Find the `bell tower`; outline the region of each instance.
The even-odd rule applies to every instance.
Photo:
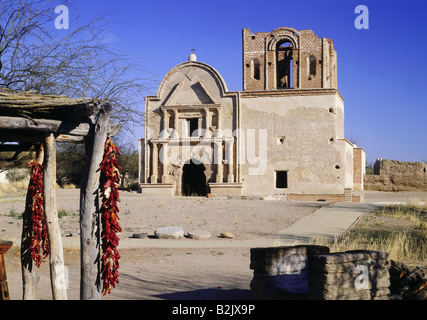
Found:
[[[336,53],[334,49],[332,40],[317,37],[311,29],[297,31],[296,29],[282,27],[269,32],[252,33],[248,28],[243,29],[242,33],[243,51],[243,91],[249,91],[324,88],[337,88]]]

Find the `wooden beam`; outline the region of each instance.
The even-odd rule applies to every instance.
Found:
[[[77,136],[65,134],[60,134],[56,139],[57,142],[62,143],[84,143],[85,136]]]
[[[99,167],[102,161],[105,143],[109,126],[109,122],[112,111],[112,107],[109,103],[104,103],[99,111],[97,119],[92,131],[86,142],[86,164],[80,191],[80,216],[81,268],[80,299],[85,300],[97,300],[101,299],[100,267],[100,239],[99,216]]]
[[[108,134],[109,137],[113,137],[117,135],[118,135],[122,128],[122,124],[120,123],[116,124],[111,124],[109,125]]]
[[[0,133],[3,132],[0,136],[0,141],[9,142],[26,142],[34,140],[34,135],[38,133],[55,133],[59,140],[58,142],[83,142],[83,138],[89,134],[91,128],[91,124],[86,122],[82,123],[67,122],[58,120],[40,119],[31,119],[19,117],[8,117],[0,116]],[[118,134],[122,128],[122,124],[108,124],[108,133],[110,136],[114,136]]]
[[[85,138],[84,136],[79,136],[67,134],[60,134],[56,139],[57,142],[76,143],[83,143]],[[120,124],[110,124],[108,130],[108,136],[112,137],[116,135],[121,131],[122,125]]]
[[[15,130],[21,130],[39,132],[62,134],[62,133],[67,134],[80,135],[85,136],[89,131],[90,124],[86,123],[79,123],[67,122],[59,120],[43,119],[32,119],[20,117],[10,117],[0,116],[0,129]]]
[[[44,142],[45,155],[44,166],[44,205],[46,224],[49,240],[50,252],[49,256],[50,262],[50,274],[53,299],[56,300],[67,300],[66,276],[64,262],[62,241],[56,206],[56,143],[55,136],[51,133],[46,138]]]

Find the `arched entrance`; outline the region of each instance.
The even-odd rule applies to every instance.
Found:
[[[204,172],[206,167],[201,163],[196,165],[193,161],[191,161],[183,166],[182,181],[182,194],[185,196],[206,196],[206,177]]]

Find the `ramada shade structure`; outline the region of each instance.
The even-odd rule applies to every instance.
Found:
[[[32,92],[18,92],[7,89],[0,89],[0,169],[4,167],[26,165],[27,160],[35,157],[35,149],[47,134],[53,133],[57,142],[82,142],[90,133],[91,128],[94,124],[94,115],[101,110],[102,101],[94,99],[72,99],[64,96],[54,95],[43,95]],[[121,124],[110,124],[108,129],[109,135],[114,136],[121,130]]]
[[[116,135],[121,129],[121,124],[109,124],[113,108],[109,103],[94,99],[72,99],[64,96],[44,95],[33,92],[18,92],[7,89],[0,89],[0,169],[10,166],[26,166],[30,160],[40,161],[43,165],[44,210],[50,247],[49,258],[53,299],[67,299],[67,292],[64,286],[65,280],[62,242],[56,208],[56,142],[64,142],[86,143],[86,160],[84,176],[80,191],[81,282],[80,291],[80,299],[100,299],[99,276],[99,229],[97,221],[99,212],[98,202],[99,178],[99,166],[102,160],[106,138]],[[23,299],[35,299],[35,271],[27,255],[29,242],[26,238],[26,215],[24,211],[21,251],[23,282]],[[27,196],[26,211],[31,205],[31,198]]]

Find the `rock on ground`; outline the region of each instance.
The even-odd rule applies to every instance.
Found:
[[[178,226],[165,226],[167,227],[163,227],[157,228],[154,232],[154,236],[155,234],[156,238],[163,239],[176,239],[183,238],[184,236],[184,231],[182,227]]]
[[[199,230],[193,230],[195,231],[188,232],[188,237],[192,239],[196,239],[200,240],[207,239],[211,238],[211,233],[207,231]]]

